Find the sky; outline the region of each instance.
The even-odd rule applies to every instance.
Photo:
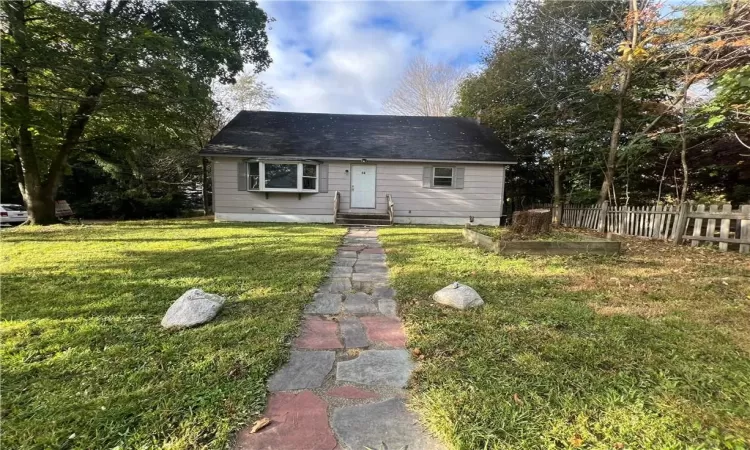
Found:
[[[269,48],[273,61],[269,69],[259,75],[259,79],[274,89],[277,99],[272,109],[280,111],[373,114],[383,113],[382,104],[397,84],[401,74],[412,58],[421,55],[433,62],[445,62],[469,71],[479,69],[487,40],[499,25],[491,20],[494,13],[501,13],[508,3],[485,1],[342,1],[279,1],[259,0],[260,5],[275,21],[270,24]]]

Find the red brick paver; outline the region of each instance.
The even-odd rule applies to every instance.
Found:
[[[360,319],[365,328],[368,339],[372,342],[377,343],[382,343],[392,347],[404,348],[406,345],[406,337],[400,320],[396,318],[381,316],[369,316],[367,317],[361,317]]]
[[[270,424],[257,433],[251,433],[248,427],[238,434],[236,449],[241,450],[271,449],[276,450],[334,450],[338,445],[328,422],[327,405],[321,398],[309,391],[302,391],[298,393],[275,393],[270,396],[265,416],[271,420]]]
[[[338,323],[334,321],[312,316],[307,316],[303,323],[300,335],[294,342],[294,347],[301,349],[311,349],[318,350],[343,348],[343,345],[337,336]]]

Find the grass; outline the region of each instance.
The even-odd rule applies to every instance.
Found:
[[[599,449],[648,448],[660,449],[705,448],[748,448],[750,441],[750,258],[736,253],[721,253],[707,248],[678,248],[662,243],[628,239],[623,242],[624,255],[616,257],[590,256],[505,257],[485,252],[463,241],[460,228],[399,227],[380,230],[411,348],[419,348],[426,358],[413,380],[412,406],[418,410],[428,426],[454,449],[501,449],[574,448]],[[473,286],[487,302],[481,309],[463,312],[435,305],[429,300],[432,293],[456,280]]]
[[[232,432],[263,410],[266,396],[265,379],[287,356],[287,340],[298,324],[303,304],[309,300],[326,273],[344,229],[321,226],[218,224],[196,221],[148,221],[89,226],[22,227],[2,233],[2,394],[2,448],[27,449],[58,448],[162,448],[179,449],[227,448]],[[214,321],[202,327],[179,331],[164,331],[158,323],[171,302],[192,286],[229,297],[224,309]]]
[[[511,232],[510,228],[506,227],[479,226],[471,228],[472,230],[490,237],[495,241],[503,240],[506,241],[524,241],[528,240],[550,242],[554,241],[563,242],[573,242],[586,240],[587,236],[572,231],[564,230],[553,230],[547,233],[542,233],[534,235],[526,235]]]

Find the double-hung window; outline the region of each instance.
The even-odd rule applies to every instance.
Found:
[[[453,187],[453,167],[434,167],[433,169],[432,186],[435,187],[447,187],[445,188]]]
[[[248,190],[278,192],[317,192],[319,172],[317,164],[313,164],[300,162],[249,162],[247,171],[248,175]]]

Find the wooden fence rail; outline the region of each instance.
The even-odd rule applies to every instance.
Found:
[[[635,207],[609,206],[606,202],[602,205],[562,205],[561,225],[571,227],[590,229],[624,235],[669,241],[679,244],[688,240],[692,246],[717,244],[720,251],[737,250],[741,253],[750,253],[750,205],[742,205],[737,209],[733,209],[731,204],[717,205],[696,205],[689,202],[679,207],[671,205],[660,205]],[[535,208],[554,207],[550,204],[537,204]]]

